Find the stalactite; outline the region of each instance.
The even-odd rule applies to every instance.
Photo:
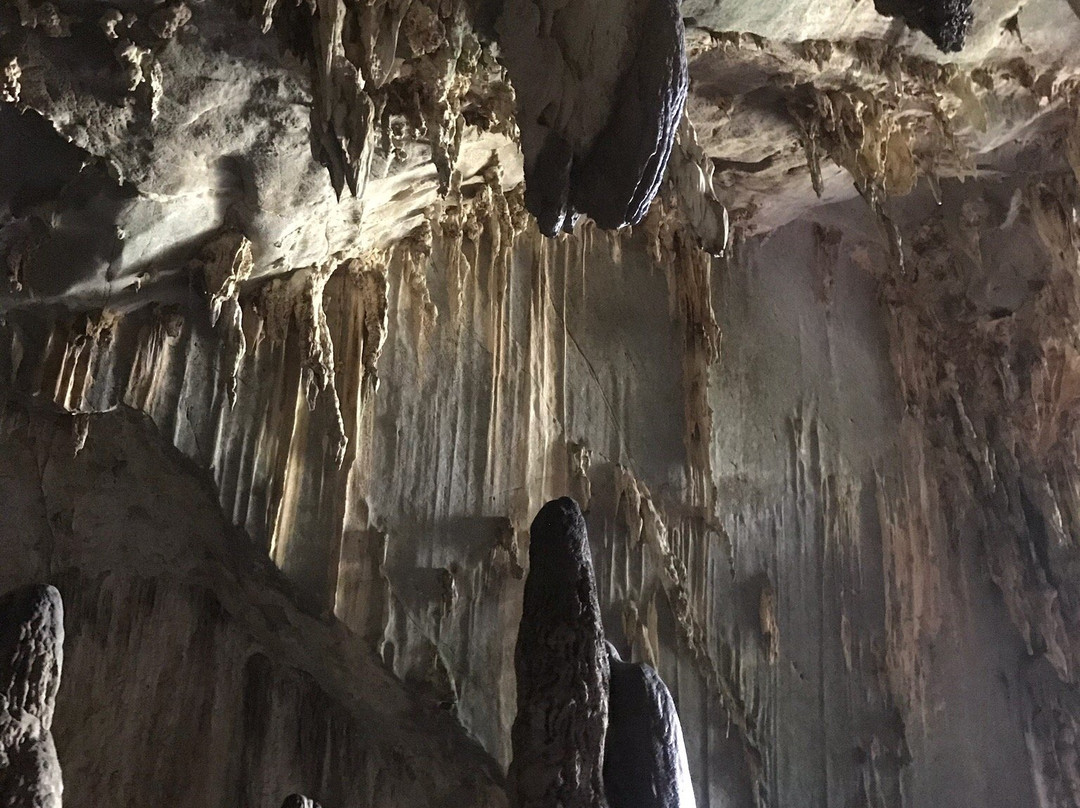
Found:
[[[1080,406],[1077,282],[1077,19],[1039,4],[978,16],[961,60],[946,59],[865,5],[797,13],[779,4],[608,0],[602,2],[381,0],[78,3],[18,0],[0,9],[0,478],[3,587],[49,579],[63,586],[74,630],[54,730],[71,779],[70,804],[278,805],[288,793],[325,803],[503,805],[515,710],[514,648],[530,519],[541,503],[570,493],[586,508],[599,614],[610,636],[661,673],[679,707],[699,805],[962,805],[967,801],[1063,808],[1076,801],[1078,533],[1076,416]],[[897,14],[951,48],[968,22],[961,0]],[[165,726],[180,754],[156,756],[152,778],[130,754]],[[597,237],[597,228],[638,220],[656,195],[642,229]],[[541,238],[527,208],[539,209],[555,239]]]
[[[888,16],[899,16],[910,26],[924,32],[942,52],[956,52],[961,50],[973,20],[971,0],[933,0],[913,3],[900,0],[876,0],[875,7],[879,13]]]
[[[526,205],[537,220],[540,231],[550,237],[572,230],[579,214],[589,215],[604,229],[636,224],[645,216],[662,180],[687,93],[688,80],[681,14],[670,0],[627,0],[606,8],[601,21],[528,0],[516,0],[503,8],[495,25],[516,91],[525,167]],[[574,37],[564,36],[565,28],[578,28]]]
[[[918,177],[918,169],[912,149],[912,134],[898,121],[894,110],[869,94],[850,94],[838,91],[813,91],[808,106],[792,105],[791,110],[802,131],[814,190],[820,198],[824,190],[820,163],[823,152],[851,174],[858,190],[880,222],[898,271],[904,273],[904,252],[899,229],[886,209],[886,195],[904,195],[912,190]]]
[[[337,265],[333,262],[319,267],[310,267],[297,270],[284,281],[273,281],[264,289],[260,305],[265,314],[267,332],[280,341],[288,331],[290,323],[295,323],[299,337],[301,357],[300,365],[302,389],[309,409],[314,410],[320,395],[327,395],[335,414],[336,432],[335,439],[338,464],[343,462],[348,441],[342,417],[338,392],[335,385],[334,347],[323,303],[323,296],[326,285]]]
[[[430,261],[433,247],[433,230],[428,221],[416,231],[411,234],[398,245],[396,253],[400,258],[405,283],[419,302],[420,312],[415,339],[418,346],[431,334],[436,324],[439,314],[437,306],[433,302],[427,281],[426,272],[427,266]]]
[[[250,279],[254,266],[250,241],[241,234],[231,231],[222,234],[205,247],[196,261],[196,266],[202,269],[209,301],[211,326],[217,325],[221,321],[226,335],[223,341],[227,352],[226,360],[231,371],[226,381],[229,403],[235,404],[242,365],[247,351],[247,342],[244,334],[240,301],[241,286]]]
[[[710,372],[720,358],[722,333],[713,308],[712,274],[713,264],[711,256],[699,247],[676,208],[670,208],[662,201],[655,205],[645,225],[652,259],[667,275],[671,310],[677,314],[684,330],[683,378],[685,427],[684,438],[690,479],[696,502],[710,512],[716,498],[712,474],[712,411],[709,401]]]
[[[359,307],[363,324],[362,355],[363,372],[361,398],[366,399],[374,395],[378,388],[378,361],[387,337],[388,325],[388,290],[387,267],[388,257],[384,255],[370,255],[362,259],[353,259],[344,264],[343,268],[360,290]]]
[[[63,352],[53,380],[52,399],[61,407],[73,412],[79,412],[90,408],[91,391],[95,384],[95,367],[99,358],[110,350],[113,331],[120,317],[117,312],[103,311],[94,316],[89,314],[75,318],[71,329],[64,335]],[[116,405],[111,401],[106,406],[110,408]]]
[[[699,144],[692,122],[688,116],[684,116],[679,125],[678,136],[673,153],[669,175],[674,186],[673,201],[679,212],[686,228],[692,233],[698,246],[713,257],[722,257],[726,252],[730,235],[730,223],[727,209],[717,196],[713,180],[714,165]]]
[[[448,194],[461,151],[466,125],[464,112],[472,97],[484,91],[480,84],[505,85],[501,70],[472,30],[462,5],[379,0],[354,8],[339,0],[309,0],[311,16],[307,19],[314,56],[314,82],[316,101],[312,108],[313,146],[316,158],[328,169],[333,187],[339,196],[346,185],[355,197],[363,197],[376,153],[391,136],[387,123],[391,115],[402,115],[429,146],[431,161],[437,172],[440,196]],[[512,135],[502,103],[494,103],[485,125]],[[272,29],[277,0],[266,0],[260,14],[264,33]],[[495,85],[492,97],[506,94]]]

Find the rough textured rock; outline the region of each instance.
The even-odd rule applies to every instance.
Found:
[[[370,9],[388,19],[363,22],[332,2],[313,17],[310,4],[269,4],[252,19],[244,2],[159,5],[141,0],[118,9],[68,1],[57,6],[77,33],[59,38],[21,19],[14,3],[0,8],[3,56],[14,60],[5,72],[5,94],[18,97],[18,104],[0,106],[4,142],[2,248],[16,281],[2,292],[22,302],[79,298],[96,302],[153,296],[153,287],[185,275],[204,247],[229,230],[251,241],[253,279],[326,263],[338,251],[385,247],[420,224],[442,185],[473,183],[492,162],[508,167],[508,186],[520,177],[520,159],[510,134],[513,95],[489,47],[482,46],[463,21],[447,22],[454,40],[394,67],[393,54],[405,4]],[[344,185],[356,186],[357,197],[337,198]]]
[[[686,98],[687,74],[683,26],[677,2],[670,0],[630,0],[612,3],[598,16],[576,7],[529,0],[512,0],[505,4],[497,26],[518,99],[518,121],[524,155],[525,201],[545,236],[572,230],[579,214],[587,215],[603,228],[614,229],[641,222],[660,186]]]
[[[640,21],[640,33],[631,61],[619,81],[610,118],[585,156],[575,161],[571,171],[570,197],[575,208],[604,228],[612,229],[639,224],[645,216],[660,187],[685,103],[688,83],[683,26],[678,4],[669,0],[649,0]]]
[[[907,25],[925,33],[942,52],[960,52],[973,19],[970,0],[931,0],[931,2],[897,2],[897,0],[875,0],[875,8],[884,15],[901,17]]]
[[[51,731],[63,664],[64,624],[62,600],[59,593],[53,586],[39,585],[18,588],[0,597],[0,803],[7,808],[58,808],[62,805],[63,779]]]
[[[674,702],[668,689],[653,668],[647,665],[624,662],[613,645],[607,643],[608,656],[611,673],[608,729],[605,742],[604,778],[605,793],[611,808],[695,808],[695,800],[681,727]]]
[[[173,624],[182,639],[205,619],[201,585],[171,585],[152,611],[116,571],[148,581],[189,568],[190,540],[172,532],[199,516],[206,552],[267,556],[297,599],[271,597],[297,625],[288,667],[331,657],[358,705],[392,685],[392,677],[367,680],[372,652],[407,686],[446,707],[503,767],[509,763],[514,704],[514,656],[529,517],[550,497],[587,490],[598,598],[609,637],[660,672],[679,708],[697,803],[844,805],[873,790],[916,806],[1035,806],[1040,788],[1068,806],[1069,775],[1056,765],[1067,745],[1071,687],[1048,660],[1069,636],[1059,588],[1068,580],[1069,544],[1025,544],[1040,520],[1018,494],[999,501],[1005,529],[975,530],[990,506],[973,486],[979,470],[983,418],[1035,399],[1057,430],[1040,429],[1056,457],[1068,458],[1070,435],[1061,348],[1071,333],[1066,257],[1069,216],[1031,212],[1068,211],[1071,170],[1064,164],[1035,183],[1059,182],[1062,201],[1036,207],[999,179],[942,183],[942,209],[924,184],[894,211],[909,252],[909,274],[899,276],[875,217],[860,198],[828,206],[761,239],[737,235],[724,262],[698,258],[689,238],[584,234],[553,245],[523,231],[520,197],[485,192],[462,200],[445,220],[364,271],[386,279],[386,303],[344,263],[328,279],[323,301],[348,448],[343,466],[336,465],[337,415],[326,397],[307,409],[302,327],[291,306],[273,333],[260,323],[261,291],[240,296],[249,343],[231,410],[226,383],[235,365],[198,289],[172,303],[106,315],[8,311],[0,368],[17,398],[59,405],[45,456],[14,438],[5,475],[3,541],[15,551],[3,586],[47,579],[51,545],[59,569],[84,570],[65,590],[122,603],[89,623],[126,648],[128,626]],[[273,804],[297,789],[327,804],[317,772],[292,781],[274,772],[303,772],[308,753],[292,745],[297,701],[313,691],[265,676],[251,663],[252,694],[274,686],[272,731],[245,778],[263,784],[250,804]],[[242,703],[244,688],[195,671],[244,669],[247,652],[230,650],[249,631],[233,622],[263,600],[264,578],[229,572],[245,583],[220,629],[205,641],[221,661],[182,670],[200,689],[182,703]],[[82,739],[80,712],[65,713],[62,690],[55,729],[70,805],[87,804],[115,762]],[[340,644],[357,643],[356,654],[340,659],[297,603],[339,619]],[[117,450],[101,451],[112,419],[129,410],[147,412]],[[1050,527],[1072,511],[1064,483],[1052,497],[1030,494]],[[174,445],[190,459],[161,480],[150,438]],[[141,643],[130,664],[173,666],[177,646]],[[1015,394],[1001,367],[1038,368],[1036,397]],[[92,647],[65,674],[74,698],[101,660]],[[165,762],[155,780],[124,766],[125,794],[182,776]],[[234,771],[199,763],[215,773],[194,800],[210,805]],[[377,393],[363,397],[364,358],[379,344]],[[104,695],[137,672],[110,668],[93,687]],[[175,693],[167,677],[151,715],[173,716]],[[178,501],[150,526],[125,514],[155,513],[163,491]],[[1061,223],[1046,249],[1034,223]],[[972,443],[955,406],[955,388],[975,430]],[[1008,326],[999,343],[965,342]],[[139,733],[113,718],[102,734]],[[986,546],[1009,552],[989,567]],[[165,558],[144,567],[139,548]],[[129,488],[108,489],[115,468]],[[72,462],[83,418],[85,445]],[[102,547],[93,525],[117,544]],[[84,607],[68,601],[69,622]]]
[[[517,710],[512,730],[513,757],[509,769],[510,804],[519,808],[559,805],[569,808],[604,808],[604,742],[608,719],[609,668],[585,522],[577,503],[567,496],[543,505],[530,527],[529,570],[525,583],[522,616],[515,649],[515,668],[517,679]]]

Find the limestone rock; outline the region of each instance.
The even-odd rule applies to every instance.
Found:
[[[67,663],[52,725],[69,808],[105,805],[266,808],[297,792],[329,805],[503,806],[512,755],[517,637],[531,519],[545,502],[570,494],[586,505],[597,607],[609,638],[657,671],[677,699],[696,803],[734,806],[1074,807],[1080,658],[1078,295],[1080,0],[980,0],[956,52],[965,4],[919,7],[811,0],[683,0],[678,9],[637,0],[324,0],[86,1],[0,1],[0,591],[51,580],[64,591]],[[550,233],[574,220],[576,176],[619,163],[621,190],[594,199],[596,220],[629,221],[660,177],[657,195],[639,226],[606,232],[582,214],[572,232],[545,240],[528,212],[522,179],[553,131]],[[640,80],[656,103],[678,97],[677,28],[682,24],[687,98],[663,176],[658,149],[675,117],[632,105],[624,82]],[[163,726],[176,741],[167,755],[152,742]]]
[[[116,800],[132,804],[267,806],[296,791],[319,794],[325,804],[347,805],[361,793],[375,806],[442,806],[447,798],[486,808],[505,808],[502,773],[445,709],[400,682],[338,622],[327,621],[297,605],[294,594],[262,550],[236,536],[217,508],[210,485],[138,415],[124,408],[94,418],[83,450],[73,455],[70,416],[5,409],[0,419],[0,484],[5,502],[24,502],[16,517],[32,541],[55,530],[38,548],[49,553],[65,593],[64,682],[57,695],[52,730],[64,767],[66,806],[96,805]],[[47,505],[16,498],[11,471],[34,455],[48,459],[39,494]],[[18,553],[19,565],[0,567],[0,587],[22,577],[30,556]],[[143,744],[140,756],[103,749],[97,737],[113,738],[113,747],[128,750]],[[162,742],[163,727],[170,727],[175,743]],[[27,690],[36,701],[44,690]]]

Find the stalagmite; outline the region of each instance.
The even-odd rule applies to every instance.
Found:
[[[52,586],[39,585],[19,588],[0,598],[0,804],[8,808],[61,808],[63,781],[51,730],[63,662],[63,608],[59,592]]]
[[[603,808],[603,746],[607,720],[609,669],[584,518],[576,502],[566,497],[545,504],[530,527],[529,566],[515,656],[517,680],[517,712],[512,731],[513,757],[508,774],[511,805],[515,808],[546,808],[557,805],[567,808]]]
[[[607,649],[611,675],[608,713],[609,721],[605,744],[604,775],[605,792],[611,808],[696,808],[682,731],[675,705],[668,689],[652,666],[623,662],[615,646],[608,642]]]
[[[308,797],[298,794],[294,794],[287,797],[282,804],[281,808],[321,808],[320,804]]]

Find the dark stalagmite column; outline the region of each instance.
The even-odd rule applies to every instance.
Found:
[[[681,727],[672,697],[656,671],[648,665],[623,662],[615,648],[609,644],[610,678],[609,721],[605,747],[604,782],[610,808],[694,808],[695,804]]]
[[[12,591],[0,599],[0,805],[4,808],[60,808],[62,801],[62,776],[50,729],[61,675],[64,637],[62,601],[59,592],[53,586],[37,585]]]
[[[606,727],[609,670],[585,524],[578,504],[568,497],[547,503],[534,519],[530,531],[530,567],[525,586],[522,617],[516,647],[517,713],[512,732],[513,759],[509,773],[510,803],[513,808],[599,808],[604,805],[602,777],[604,736]]]
[[[282,808],[322,808],[319,804],[310,798],[297,794],[292,794],[286,798],[281,807]]]

